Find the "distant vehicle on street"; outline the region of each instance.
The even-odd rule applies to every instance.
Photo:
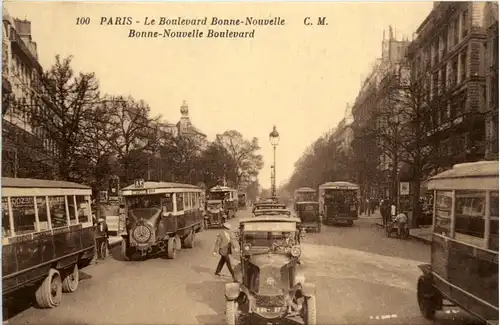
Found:
[[[208,200],[206,209],[205,218],[205,228],[207,229],[215,227],[222,227],[226,221],[227,217],[223,209],[221,200]]]
[[[177,183],[136,180],[134,184],[123,189],[122,194],[125,202],[126,228],[126,233],[122,235],[122,253],[125,259],[129,260],[137,253],[144,257],[156,254],[165,255],[169,258],[174,259],[177,251],[184,247],[193,249],[196,233],[202,230],[204,223],[204,209],[201,199],[202,189],[194,185]]]
[[[245,193],[239,193],[238,196],[238,200],[239,208],[241,208],[245,209],[247,205],[247,194]]]
[[[488,324],[498,323],[499,316],[498,301],[498,259],[499,203],[498,199],[499,187],[498,161],[457,164],[451,169],[429,178],[428,189],[434,191],[434,213],[431,256],[431,264],[418,265],[423,273],[418,280],[417,287],[418,304],[424,317],[433,319],[437,310],[442,310],[444,300],[448,301]]]
[[[358,206],[359,186],[349,182],[340,181],[336,182],[329,182],[319,186],[319,211],[323,218],[323,223],[335,223],[344,222],[352,226],[354,221],[358,219]]]
[[[294,203],[294,208],[297,212],[297,205],[296,207],[297,202],[311,202],[318,201],[317,195],[317,191],[314,189],[310,187],[302,187],[295,190],[293,199]]]
[[[238,191],[235,189],[226,186],[222,186],[218,185],[210,189],[208,195],[208,200],[217,200],[221,201],[223,209],[227,219],[230,219],[235,217],[238,210]]]
[[[95,229],[91,214],[91,187],[71,182],[3,177],[2,182],[2,267],[3,297],[5,298],[23,289],[33,288],[35,292],[34,297],[38,306],[42,308],[53,308],[60,305],[63,292],[73,292],[77,290],[79,282],[79,269],[89,265],[95,255]]]
[[[294,191],[294,209],[296,214],[301,220],[306,229],[313,229],[318,232],[321,232],[322,217],[319,211],[319,204],[316,190],[312,188],[308,187],[302,187]]]
[[[234,325],[247,320],[250,325],[256,320],[264,321],[265,323],[299,319],[304,323],[310,325],[316,325],[316,288],[314,283],[305,282],[305,276],[299,272],[297,265],[301,252],[300,241],[303,234],[300,230],[300,219],[286,216],[261,216],[253,218],[240,220],[239,237],[242,283],[229,283],[225,285],[226,310],[225,315],[227,325]]]

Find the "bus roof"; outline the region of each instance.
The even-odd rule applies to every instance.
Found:
[[[339,181],[335,182],[328,182],[323,184],[318,187],[321,189],[333,189],[340,188],[355,189],[359,189],[359,186],[356,184],[344,181]]]
[[[476,190],[498,189],[498,179],[499,161],[478,161],[480,162],[456,164],[450,169],[431,177],[428,181],[428,189],[478,189]]]
[[[26,178],[18,178],[2,177],[2,188],[53,188],[76,189],[86,189],[91,190],[91,187],[85,185],[72,182],[53,180],[46,180]]]
[[[236,189],[230,188],[231,187],[217,185],[217,186],[214,187],[210,189],[210,192],[221,192],[236,191]]]
[[[295,190],[296,194],[298,192],[316,192],[316,190],[310,187],[301,187]]]
[[[170,188],[174,189],[175,188],[198,189],[200,189],[200,188],[194,185],[190,184],[177,183],[169,182],[163,182],[145,181],[143,187],[137,187],[133,184],[122,189],[125,190],[146,189],[155,189]]]

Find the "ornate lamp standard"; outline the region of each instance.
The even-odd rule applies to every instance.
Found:
[[[273,164],[271,167],[271,184],[272,188],[271,189],[272,193],[272,197],[275,198],[276,196],[276,147],[279,143],[280,137],[275,125],[274,124],[272,132],[270,132],[269,137],[270,142],[273,147],[273,151],[274,157]]]

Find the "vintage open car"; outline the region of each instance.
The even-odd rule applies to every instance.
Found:
[[[227,218],[223,208],[223,204],[222,200],[208,200],[207,202],[205,214],[204,219],[206,229],[219,226],[220,228],[226,222]]]
[[[303,226],[306,230],[313,229],[316,231],[321,232],[322,217],[319,211],[319,202],[310,201],[308,202],[296,202],[295,207],[297,216],[301,221]]]
[[[252,213],[255,213],[255,211],[265,209],[263,210],[276,209],[285,209],[287,208],[286,204],[275,203],[271,202],[257,202],[259,203],[255,203],[252,210]]]
[[[433,226],[431,248],[431,263],[419,265],[423,274],[418,278],[417,289],[418,303],[423,316],[433,320],[436,312],[446,306],[457,306],[486,324],[498,324],[499,316],[498,255],[499,239],[498,235],[499,209],[498,193],[499,186],[498,161],[457,164],[451,169],[429,178],[428,188],[434,191],[434,201]]]
[[[314,284],[305,282],[305,277],[298,268],[298,260],[301,254],[300,239],[304,234],[301,230],[300,219],[284,215],[262,216],[240,220],[239,237],[242,283],[229,283],[225,285],[226,309],[226,319],[228,325],[239,324],[243,322],[273,324],[291,321],[296,323],[312,325],[316,323],[316,305],[315,298],[316,288]]]

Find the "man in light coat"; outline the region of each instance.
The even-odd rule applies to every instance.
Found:
[[[216,268],[215,275],[219,275],[225,264],[227,267],[232,276],[234,282],[237,282],[231,262],[230,256],[232,252],[233,247],[235,247],[234,242],[234,238],[232,237],[230,224],[224,222],[223,226],[224,230],[219,233],[216,240],[214,247],[213,254],[215,256],[220,255],[220,259]]]

